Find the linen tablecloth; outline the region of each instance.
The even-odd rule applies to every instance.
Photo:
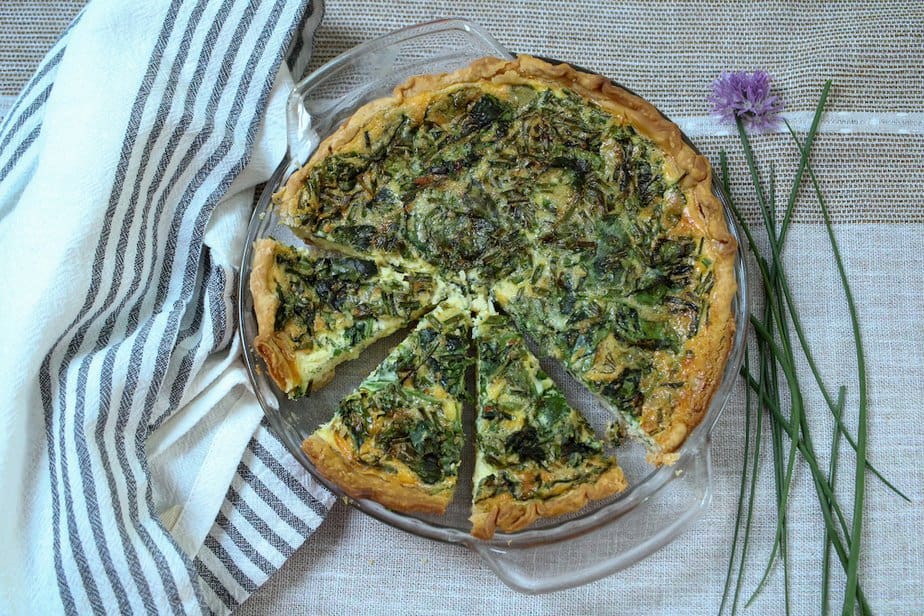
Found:
[[[510,50],[566,60],[610,76],[645,97],[680,124],[713,162],[722,148],[729,152],[735,196],[752,221],[757,216],[738,139],[709,116],[708,85],[722,70],[769,70],[795,128],[805,130],[825,78],[834,81],[827,114],[816,142],[814,159],[855,293],[868,359],[870,400],[869,459],[914,501],[909,505],[869,477],[860,581],[877,614],[918,614],[924,612],[924,442],[920,407],[924,392],[924,7],[918,2],[737,4],[692,2],[482,2],[478,0],[381,2],[370,0],[329,0],[316,40],[312,68],[361,42],[396,28],[441,17],[466,17],[484,26]],[[297,613],[316,614],[468,613],[505,614],[714,614],[719,608],[733,531],[742,458],[743,387],[739,384],[714,432],[715,497],[708,511],[680,538],[637,565],[591,585],[542,596],[523,596],[504,587],[478,558],[462,548],[431,542],[385,526],[344,505],[337,505],[318,531],[269,582],[238,609],[241,614]],[[847,424],[856,427],[857,388],[849,322],[817,206],[805,188],[785,254],[793,287],[809,339],[829,385],[847,384]],[[7,1],[0,8],[0,114],[82,2]],[[822,528],[808,471],[797,467],[789,513],[791,584],[794,614],[818,613]],[[749,597],[769,552],[775,524],[773,489],[768,457],[760,483],[745,591]],[[753,139],[758,159],[776,162],[779,186],[786,187],[798,160],[788,135],[777,133]],[[782,614],[782,567],[776,566],[764,591],[745,613]],[[808,386],[808,410],[817,434],[829,434],[829,415],[820,396]],[[850,477],[838,484],[842,502],[851,503]],[[811,382],[806,366],[802,366],[802,382]]]

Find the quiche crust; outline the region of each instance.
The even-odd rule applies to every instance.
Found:
[[[275,330],[275,316],[280,304],[275,289],[274,271],[276,243],[272,240],[265,238],[255,241],[250,285],[254,308],[258,326],[258,334],[254,340],[254,348],[265,361],[270,377],[286,392],[297,386],[298,376],[292,347]],[[333,370],[321,379],[326,383],[333,377]]]
[[[538,499],[526,501],[517,500],[509,493],[500,494],[475,503],[471,517],[472,527],[471,534],[477,538],[490,539],[496,530],[504,532],[513,532],[523,529],[539,518],[556,516],[580,510],[590,501],[603,499],[626,489],[627,483],[620,467],[614,466],[598,477],[594,483],[580,484],[562,494],[545,499]]]

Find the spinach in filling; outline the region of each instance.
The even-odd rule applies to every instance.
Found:
[[[478,408],[476,445],[483,464],[489,465],[491,472],[476,480],[475,501],[508,492],[518,500],[550,497],[577,483],[590,482],[616,463],[602,452],[602,446],[583,416],[569,406],[561,393],[540,367],[538,361],[506,317],[494,314],[477,324],[476,335],[478,370]]]
[[[355,346],[373,334],[375,321],[384,317],[396,317],[407,321],[428,303],[436,284],[432,276],[423,273],[394,270],[388,278],[381,276],[380,268],[373,261],[346,257],[321,256],[278,244],[275,253],[276,273],[276,293],[279,303],[275,317],[275,330],[286,332],[296,350],[311,349],[316,340],[319,325],[323,331],[342,331],[344,348]]]
[[[389,383],[374,391],[363,389],[345,398],[341,403],[338,413],[343,426],[347,428],[354,441],[358,458],[362,463],[394,471],[391,461],[400,461],[413,471],[426,484],[437,484],[454,475],[460,459],[463,442],[463,434],[460,426],[442,417],[440,403],[413,394],[395,383]]]
[[[469,318],[463,309],[443,304],[426,316],[417,327],[360,385],[356,390],[341,401],[334,422],[353,442],[357,458],[361,463],[396,473],[395,462],[403,463],[426,484],[435,485],[454,480],[460,459],[464,439],[461,424],[461,401],[465,396],[465,372],[468,365]]]
[[[475,86],[459,86],[431,100],[418,121],[399,108],[383,113],[373,135],[367,131],[353,151],[332,154],[311,169],[292,222],[304,236],[322,239],[350,253],[372,259],[393,258],[427,262],[447,277],[462,271],[483,290],[491,288],[498,305],[514,319],[518,328],[538,341],[544,353],[563,360],[574,375],[619,410],[629,423],[637,423],[645,402],[656,397],[669,407],[688,342],[708,319],[708,296],[714,282],[711,261],[704,255],[702,241],[680,230],[685,198],[676,181],[665,176],[663,156],[656,145],[617,118],[569,90],[519,86],[491,86],[489,93]],[[530,433],[523,433],[524,451],[536,453]]]

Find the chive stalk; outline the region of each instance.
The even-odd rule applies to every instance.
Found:
[[[857,365],[857,377],[859,393],[858,413],[857,456],[858,461],[855,471],[855,486],[851,534],[855,539],[850,550],[847,574],[847,585],[842,612],[844,614],[852,614],[857,600],[859,555],[865,490],[865,482],[867,439],[868,403],[865,356],[855,302],[831,223],[828,211],[816,177],[810,165],[806,165],[821,210],[848,308],[854,340]],[[803,154],[805,151],[792,129],[789,127],[794,141]]]
[[[829,608],[831,554],[833,550],[847,577],[842,614],[872,614],[858,579],[866,469],[904,500],[909,500],[867,460],[868,412],[865,358],[856,307],[819,183],[810,162],[810,154],[831,87],[830,80],[823,87],[809,131],[803,143],[786,123],[799,152],[799,163],[782,219],[778,227],[775,167],[771,164],[769,190],[765,191],[751,143],[741,117],[734,118],[770,251],[767,257],[759,252],[753,233],[731,196],[726,152],[720,153],[721,181],[728,198],[728,204],[747,239],[764,288],[765,304],[762,317],[749,316],[757,337],[758,365],[755,377],[747,354],[742,374],[746,383],[745,435],[744,458],[734,533],[720,612],[726,608],[731,591],[733,570],[738,559],[737,579],[731,605],[732,614],[736,613],[747,555],[762,433],[761,420],[765,411],[770,421],[777,511],[776,531],[770,554],[760,580],[746,605],[750,605],[765,585],[778,559],[783,563],[784,602],[786,614],[790,613],[787,513],[795,465],[800,462],[808,466],[825,526],[821,606],[824,614]],[[857,436],[855,441],[843,421],[846,387],[839,387],[837,401],[831,396],[812,353],[790,287],[782,255],[804,175],[810,178],[825,224],[850,316],[857,359],[857,382],[859,393]],[[796,350],[790,337],[791,331],[833,418],[831,449],[827,473],[820,467],[804,404],[803,390],[796,371]],[[853,507],[849,521],[834,493],[840,440],[846,440],[857,453]],[[752,422],[752,392],[756,393],[756,422]],[[746,519],[742,525],[745,498],[748,502]],[[790,437],[788,452],[783,443],[784,435]],[[788,417],[782,411],[788,399]]]
[[[826,529],[823,545],[824,545],[822,568],[821,607],[821,614],[829,614],[830,559],[833,537],[830,531]],[[842,432],[835,429],[832,439],[829,461],[828,483],[834,491],[839,447],[841,440]],[[836,414],[837,420],[842,415],[846,393],[846,387],[840,386]]]
[[[743,464],[740,483],[735,526],[731,547],[727,573],[722,599],[719,610],[719,615],[723,612],[729,595],[739,536],[743,520],[743,513],[747,483],[749,459],[748,455],[751,437],[751,418],[752,410],[750,388],[745,389],[745,424],[744,431]],[[746,349],[744,357],[744,369],[749,371],[749,353]]]

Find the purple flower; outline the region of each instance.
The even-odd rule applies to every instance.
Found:
[[[737,117],[746,125],[762,132],[775,128],[780,121],[779,114],[783,108],[783,102],[776,96],[771,93],[771,76],[763,70],[750,71],[723,72],[712,84],[712,95],[708,98],[714,105],[714,113],[720,116],[723,121],[734,124]]]

